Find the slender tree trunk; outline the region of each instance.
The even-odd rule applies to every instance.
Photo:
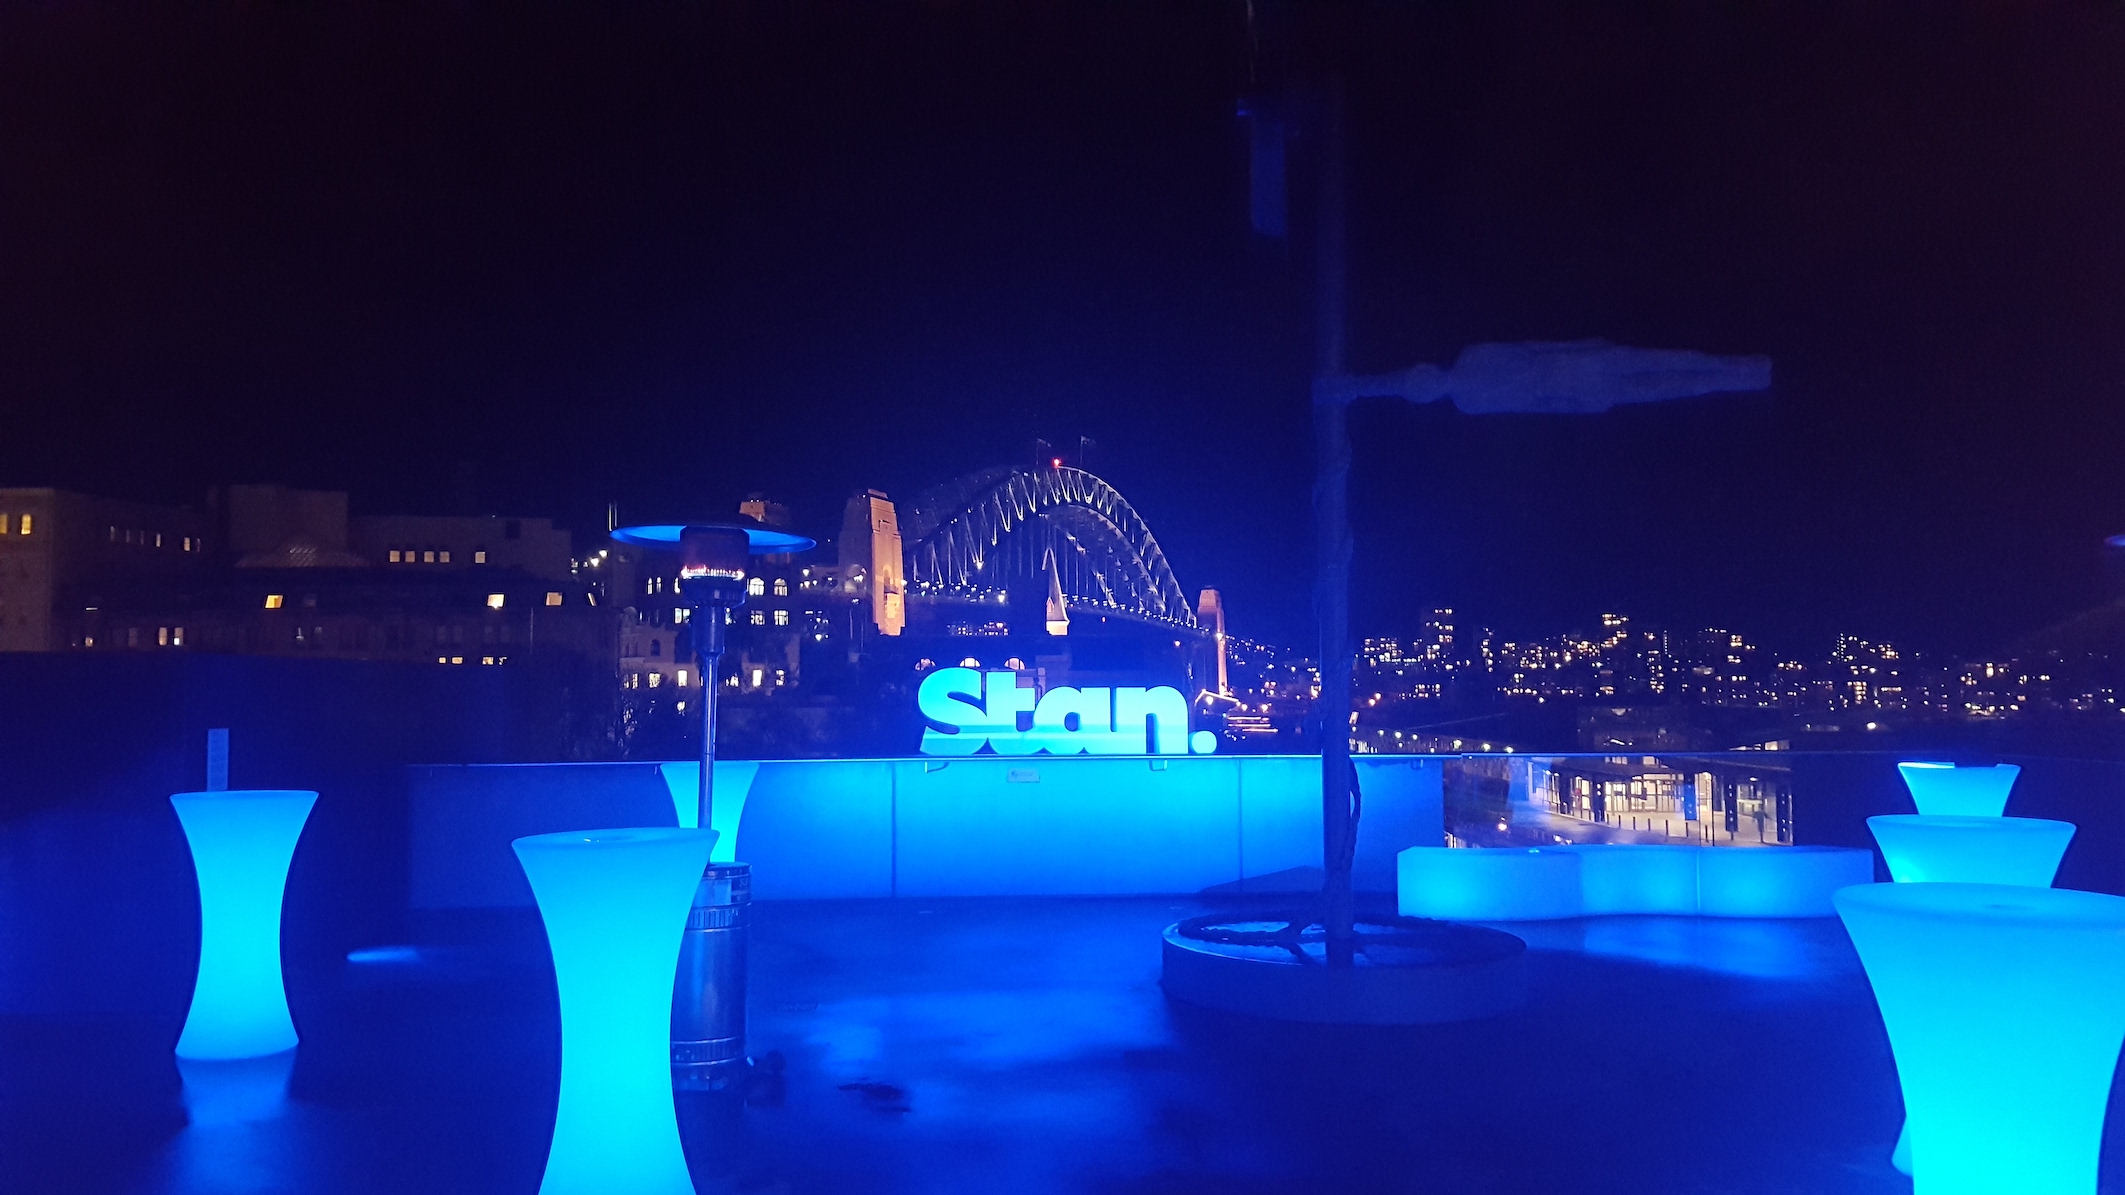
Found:
[[[1346,403],[1336,382],[1345,372],[1345,327],[1344,160],[1341,80],[1330,78],[1321,117],[1321,180],[1317,258],[1317,366],[1313,405],[1317,460],[1314,498],[1317,544],[1316,612],[1319,624],[1320,694],[1316,704],[1321,721],[1324,880],[1322,917],[1330,966],[1351,966],[1354,941],[1352,879],[1357,818],[1352,807],[1348,725],[1351,683],[1348,619],[1349,568],[1352,552],[1347,506],[1350,459]]]

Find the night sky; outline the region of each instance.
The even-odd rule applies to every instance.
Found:
[[[350,489],[361,513],[448,511],[469,461],[485,507],[601,530],[607,500],[633,520],[722,512],[752,490],[792,503],[805,529],[831,535],[848,492],[874,485],[898,496],[982,465],[1029,458],[1032,439],[1098,441],[1088,464],[1136,503],[1187,587],[1223,586],[1237,632],[1300,643],[1308,625],[1311,305],[1306,188],[1290,245],[1250,237],[1238,102],[1250,80],[1242,3],[995,3],[49,5],[0,13],[0,479],[178,502],[228,480]],[[1370,370],[1448,359],[1468,341],[1575,337],[1775,357],[1777,391],[1582,420],[1473,419],[1428,407],[1359,411],[1357,630],[1406,633],[1433,603],[1522,635],[1560,631],[1608,608],[1679,625],[1726,625],[1814,655],[1841,629],[1940,650],[1985,651],[2098,599],[2095,543],[2125,525],[2125,9],[2105,4],[1470,2],[1308,6],[1279,47],[1314,77],[1334,68],[1350,81],[1354,366]]]

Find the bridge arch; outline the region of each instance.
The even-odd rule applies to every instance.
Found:
[[[983,601],[999,599],[1015,585],[1054,574],[1068,609],[1196,629],[1194,612],[1150,529],[1129,503],[1105,481],[1079,468],[991,468],[919,495],[901,520],[910,597]]]

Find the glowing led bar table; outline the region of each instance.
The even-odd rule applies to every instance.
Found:
[[[170,798],[186,837],[196,875],[201,917],[201,948],[193,996],[175,1053],[182,1058],[208,1060],[258,1057],[292,1049],[299,1043],[284,996],[280,946],[282,900],[292,855],[318,794],[309,790],[226,790],[175,794]]]
[[[1926,883],[1862,885],[1838,891],[1835,903],[1870,979],[1890,1039],[1906,1104],[1915,1195],[2094,1195],[2106,1103],[2125,1030],[2125,898],[2089,892],[2016,886]]]
[[[673,1102],[670,1050],[673,985],[686,918],[716,837],[714,830],[661,828],[593,830],[516,838],[512,844],[540,909],[552,957],[562,1021],[561,1089],[541,1195],[692,1195]]]
[[[2004,764],[1987,767],[1964,767],[1938,762],[1903,762],[1898,767],[1920,815],[2001,817],[2020,769],[2017,765]]]
[[[1975,883],[2049,887],[2077,828],[2072,823],[2045,819],[1980,816],[1919,815],[1881,815],[1868,818],[1868,824],[1896,883],[1932,882]]]

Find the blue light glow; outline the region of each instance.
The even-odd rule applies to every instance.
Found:
[[[1874,989],[1895,1057],[1905,1100],[1915,1195],[2095,1195],[2103,1122],[2125,1024],[2125,899],[2098,893],[2012,886],[1929,883],[1860,886],[1838,892],[1835,902]]]
[[[1397,908],[1401,915],[1456,920],[1541,920],[1581,916],[1580,852],[1571,848],[1478,848],[1412,847],[1398,854]]]
[[[677,1127],[670,1075],[671,991],[688,909],[711,852],[716,832],[693,829],[610,829],[529,836],[511,843],[538,902],[551,950],[562,1021],[561,1088],[541,1195],[693,1195]]]
[[[711,814],[712,827],[718,834],[712,862],[734,862],[745,803],[760,766],[759,761],[728,761],[714,760],[714,802]],[[661,763],[660,773],[672,798],[677,825],[682,828],[698,828],[699,761]]]
[[[1913,798],[1919,814],[1976,817],[1997,817],[2002,815],[2020,770],[2017,765],[2005,764],[1987,767],[1963,767],[1937,762],[1903,762],[1898,768]]]
[[[1703,916],[1744,917],[1829,917],[1836,912],[1832,894],[1844,887],[1874,882],[1874,854],[1866,849],[1816,846],[1704,848],[1699,858],[1699,911]]]
[[[1872,852],[1838,847],[1704,847],[1655,844],[1605,844],[1534,848],[1411,848],[1398,856],[1398,910],[1404,915],[1460,920],[1532,920],[1620,914],[1701,915],[1715,917],[1812,917],[1833,915],[1832,893],[1843,886],[1873,881]]]
[[[815,541],[803,536],[756,527],[741,527],[747,536],[749,552],[754,555],[790,553],[806,551],[815,546]],[[635,526],[617,529],[611,533],[613,539],[625,543],[658,548],[677,548],[687,525],[669,524]]]
[[[1189,733],[1189,700],[1173,687],[1052,687],[1043,691],[1033,684],[1020,685],[1022,674],[1014,671],[981,671],[967,666],[931,670],[917,689],[917,707],[926,722],[919,745],[924,756],[969,757],[986,747],[997,755],[1178,755],[1215,753],[1216,734]]]
[[[1884,815],[1867,819],[1892,876],[1898,883],[1943,882],[2049,887],[2077,828],[2072,823],[2043,819],[1984,816]]]
[[[1587,845],[1573,848],[1580,859],[1582,910],[1585,915],[1624,914],[1668,914],[1695,915],[1698,911],[1698,855],[1705,847],[1651,844]]]
[[[207,1060],[249,1058],[291,1050],[299,1040],[289,1015],[282,978],[280,939],[282,901],[292,855],[317,796],[316,792],[287,790],[227,790],[176,794],[170,798],[186,837],[197,878],[201,923],[201,952],[193,997],[176,1050],[179,1057]]]

